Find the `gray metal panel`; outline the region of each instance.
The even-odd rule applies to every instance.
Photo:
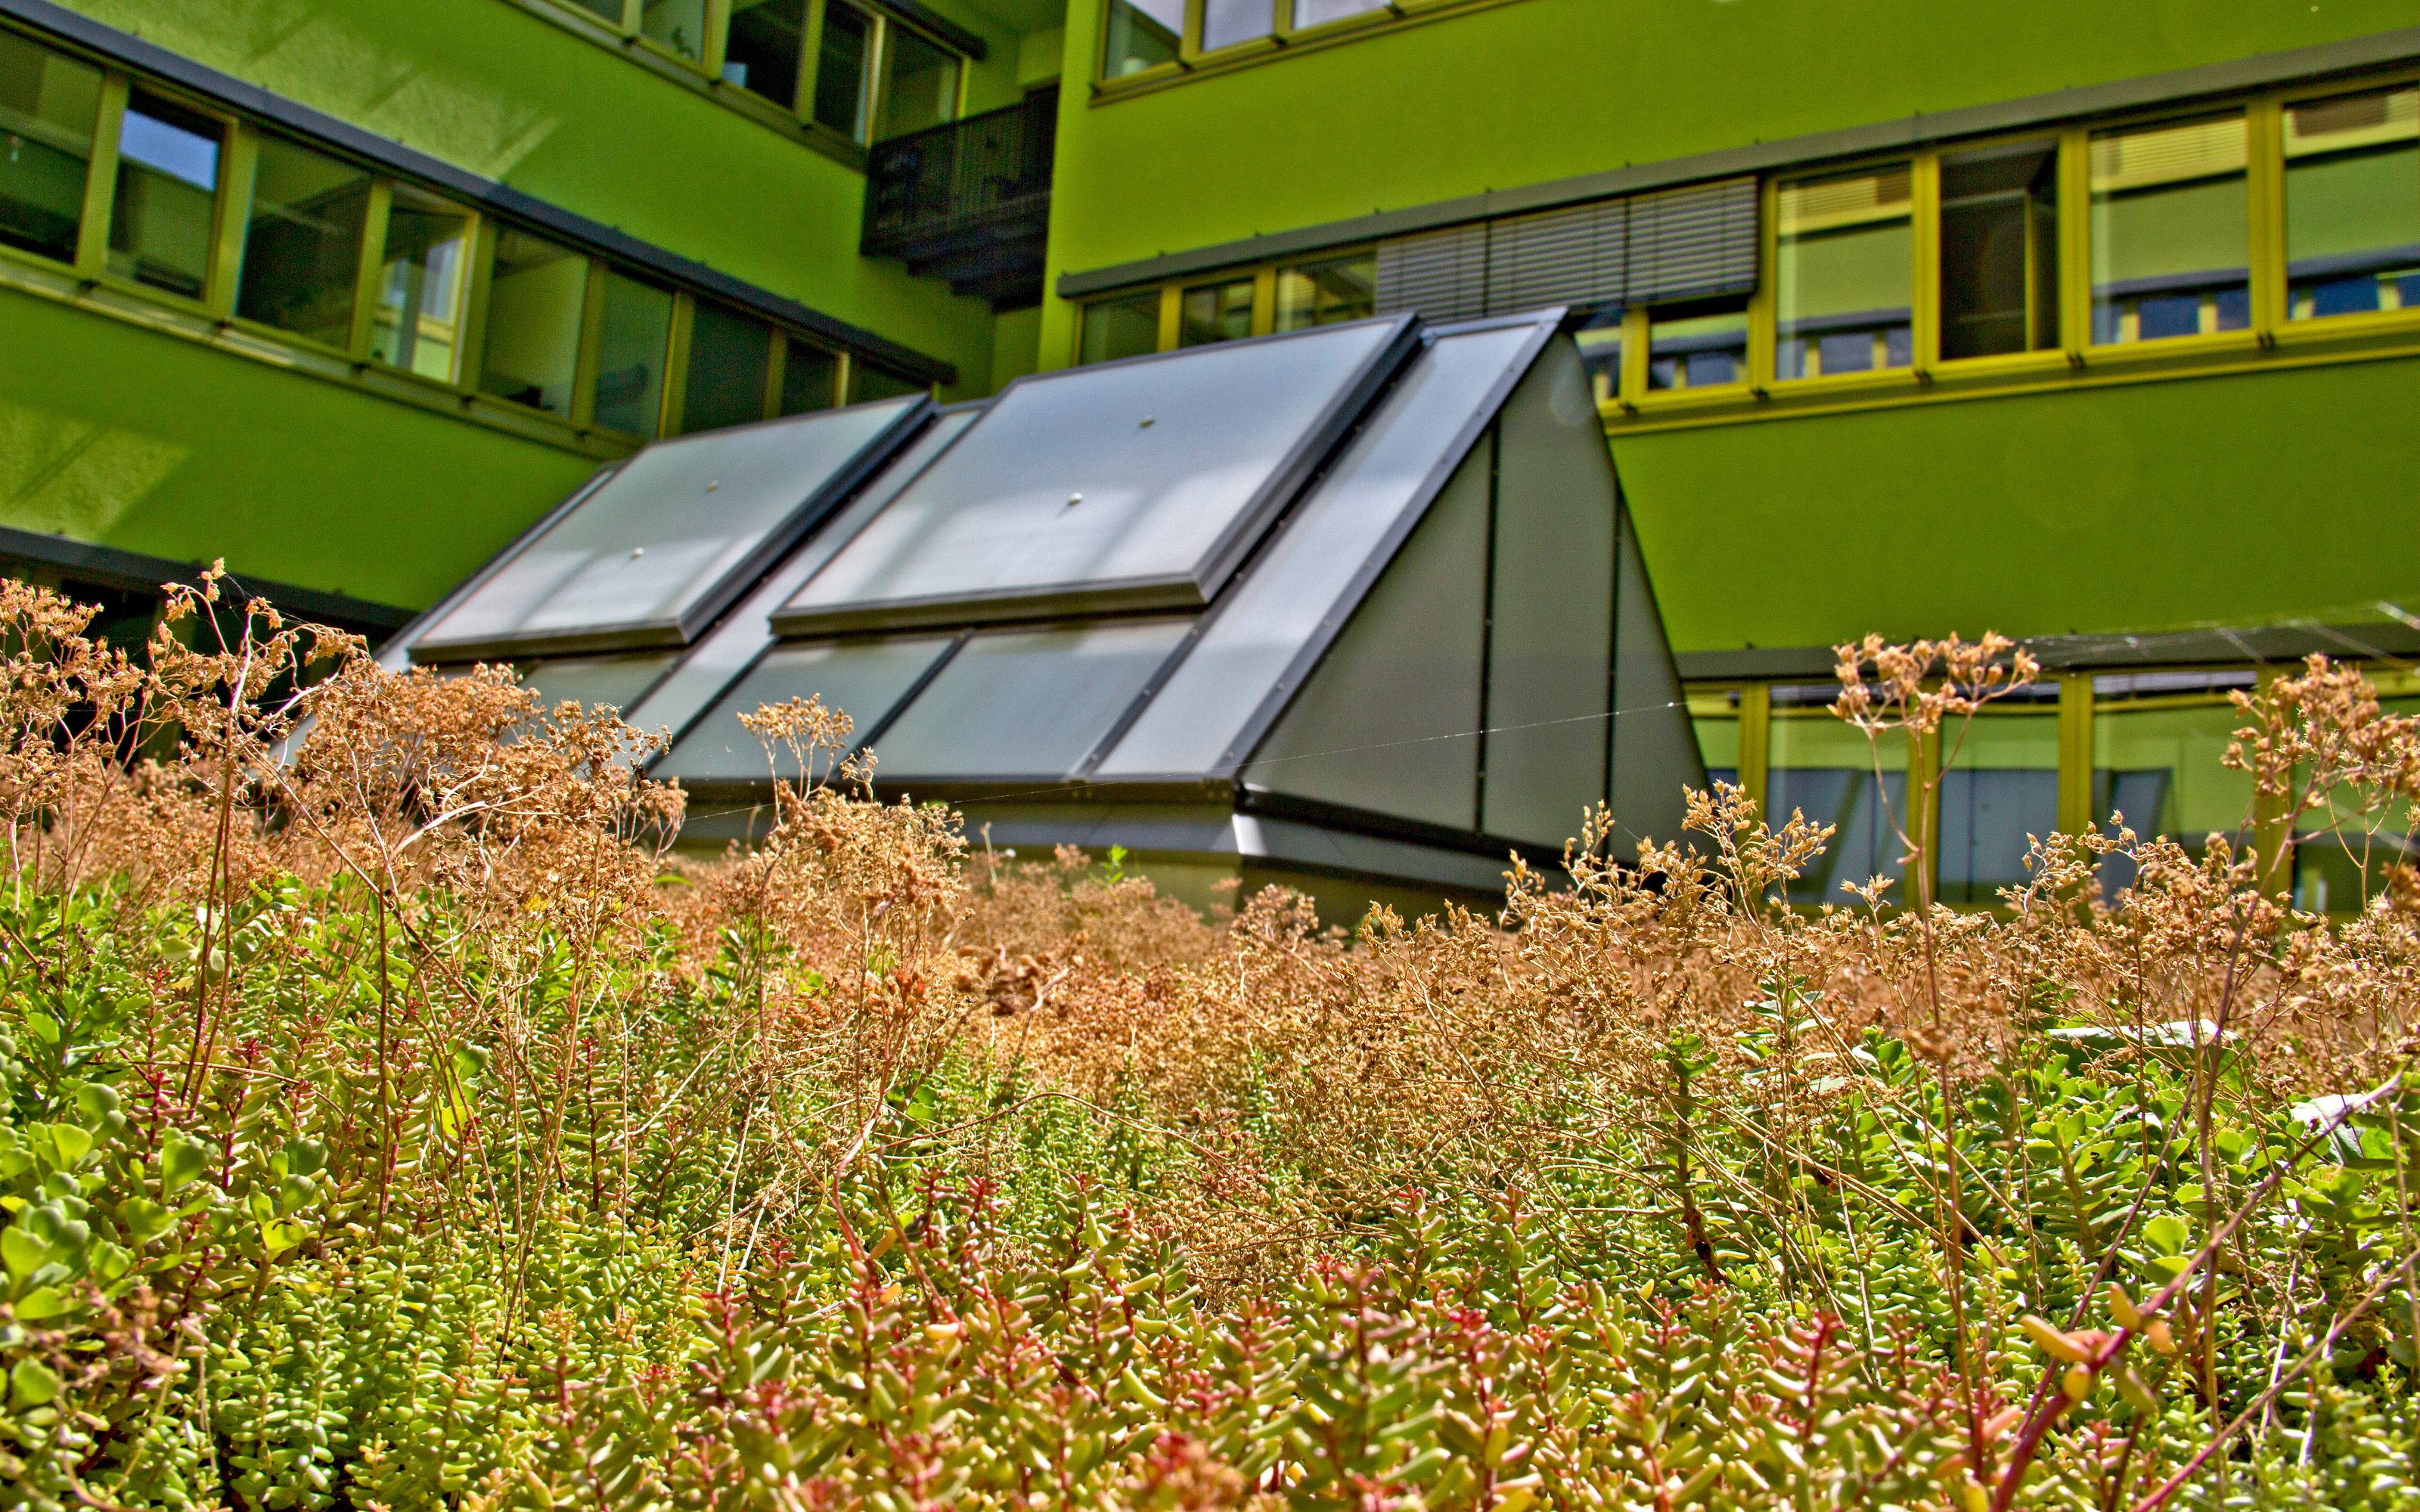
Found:
[[[783,753],[776,753],[779,765],[768,762],[763,742],[738,723],[738,716],[793,699],[819,697],[826,707],[850,715],[859,741],[878,726],[955,641],[954,636],[942,635],[849,642],[823,642],[778,647],[764,656],[650,771],[652,778],[710,782],[765,781],[776,773],[790,780],[802,776]]]
[[[1381,241],[1375,258],[1375,308],[1382,313],[1415,312],[1435,322],[1481,316],[1487,308],[1488,239],[1485,224],[1471,224],[1420,236]]]
[[[1613,621],[1615,484],[1602,427],[1575,343],[1561,336],[1550,344],[1499,413],[1484,781],[1480,827],[1487,833],[1552,846],[1579,832],[1584,809],[1606,795]]]
[[[873,742],[879,779],[889,781],[1001,778],[1056,779],[1074,772],[1187,631],[1188,620],[1129,621],[975,635]]]
[[[1627,202],[1618,198],[1492,222],[1488,233],[1486,309],[1500,314],[1549,305],[1603,305],[1622,303],[1627,286]]]
[[[783,634],[1018,618],[1123,608],[1197,607],[1210,598],[1281,507],[1414,347],[1414,323],[1399,316],[1222,344],[1020,378],[1001,394],[970,431],[831,561],[773,621]]]
[[[775,641],[769,616],[973,421],[980,407],[970,407],[943,412],[869,486],[795,550],[690,650],[672,673],[627,715],[628,722],[642,729],[667,728],[677,738]]]
[[[527,669],[522,675],[522,686],[535,690],[541,697],[541,709],[547,713],[563,701],[571,700],[589,707],[602,706],[620,713],[646,693],[676,660],[676,653],[658,652],[616,656],[564,658],[541,662]]]
[[[1492,437],[1474,447],[1240,775],[1242,781],[1269,791],[1465,830],[1476,828],[1492,453]]]
[[[1550,324],[1503,322],[1471,330],[1440,332],[1336,462],[1217,605],[1193,647],[1093,775],[1103,780],[1229,773],[1283,708],[1296,682],[1346,620],[1545,341]]]
[[[1628,298],[1634,305],[1753,290],[1757,280],[1759,181],[1752,176],[1633,197],[1628,201]]]
[[[416,641],[411,655],[420,661],[494,659],[546,652],[685,644],[760,572],[920,424],[931,402],[916,396],[659,441],[632,455],[613,477],[522,547]]]
[[[1618,517],[1615,674],[1610,803],[1617,825],[1630,845],[1642,837],[1673,843],[1683,839],[1683,786],[1706,787],[1705,771],[1636,532],[1625,506]]]

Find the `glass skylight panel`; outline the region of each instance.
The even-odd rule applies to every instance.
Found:
[[[795,699],[819,698],[825,707],[847,714],[853,721],[855,741],[861,742],[955,641],[953,636],[918,636],[870,641],[814,643],[780,646],[770,652],[651,770],[651,777],[711,782],[764,782],[775,774],[762,741],[739,723],[739,716]],[[783,779],[795,779],[802,774],[779,751]]]
[[[523,671],[522,685],[540,694],[540,712],[551,714],[561,702],[573,701],[591,708],[601,705],[616,711],[627,710],[658,681],[676,658],[674,652],[656,652],[616,656],[560,658],[540,662]]]
[[[973,636],[873,745],[878,779],[892,781],[996,778],[1055,779],[1076,771],[1131,704],[1185,634],[1188,620],[1124,621]]]
[[[954,446],[868,526],[774,619],[783,634],[1019,618],[1120,609],[1196,608],[1207,600],[1407,351],[1414,339],[1408,317],[1340,325],[1022,378],[1008,388]]]
[[[847,492],[908,434],[930,402],[920,397],[883,402],[659,442],[641,451],[525,544],[422,636],[412,649],[418,661],[501,659],[535,655],[686,644],[768,563]]]

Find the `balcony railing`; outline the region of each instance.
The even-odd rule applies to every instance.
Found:
[[[861,251],[866,255],[900,258],[919,274],[945,278],[957,293],[986,298],[1001,310],[1029,306],[1039,301],[1050,193],[1058,95],[1055,89],[1037,92],[1015,105],[877,143],[871,150]]]

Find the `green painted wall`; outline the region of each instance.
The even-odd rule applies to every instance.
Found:
[[[232,569],[396,605],[426,607],[588,475],[596,464],[566,451],[351,391],[344,387],[30,296],[0,290],[0,352],[42,354],[41,360],[0,362],[0,523],[189,562],[224,556]]]
[[[2420,480],[2420,360],[2408,359],[1940,404],[1620,438],[1613,448],[1676,650],[1833,644],[1874,630],[1899,638],[1994,630],[2020,635],[2258,625],[2308,615],[2341,621],[2381,621],[2380,599],[2411,609],[2420,598],[2420,553],[2410,545]]]

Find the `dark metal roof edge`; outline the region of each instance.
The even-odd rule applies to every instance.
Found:
[[[2420,627],[2390,621],[2329,624],[2309,621],[2254,627],[2204,627],[2178,631],[2038,637],[2018,641],[2051,671],[2120,671],[2133,669],[2222,664],[2292,662],[2316,653],[2337,658],[2402,660],[2420,657]],[[1830,683],[1837,658],[1828,645],[1675,653],[1675,660],[1683,682],[1800,680]]]
[[[2166,72],[1742,146],[1326,223],[1058,276],[1057,294],[1066,299],[1249,262],[1644,191],[1922,144],[2166,103],[2331,73],[2386,66],[2420,58],[2420,25]]]
[[[315,138],[366,162],[429,182],[521,222],[582,243],[588,249],[679,281],[926,380],[955,384],[955,366],[783,296],[427,154],[81,15],[49,0],[0,0],[0,15],[23,23],[227,107]]]
[[[194,584],[205,563],[181,561],[8,527],[0,527],[0,561],[14,560],[55,567],[122,589],[155,590],[169,582]],[[308,588],[230,570],[226,581],[240,595],[265,597],[283,611],[393,631],[410,624],[416,611],[333,591]]]

